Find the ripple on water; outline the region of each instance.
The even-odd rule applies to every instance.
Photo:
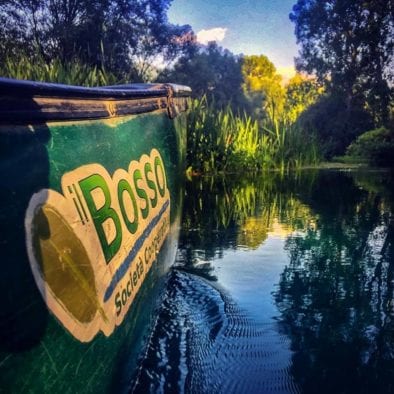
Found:
[[[131,392],[136,393],[159,392],[218,393],[299,393],[298,389],[292,378],[290,371],[290,362],[283,353],[283,341],[289,342],[287,338],[279,334],[274,322],[267,324],[257,323],[239,308],[224,291],[219,290],[201,278],[182,271],[173,270],[170,275],[165,296],[158,315],[157,323],[152,333],[145,355],[141,361],[137,378]]]

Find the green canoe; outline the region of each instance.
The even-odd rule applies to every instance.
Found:
[[[66,393],[127,391],[154,318],[154,312],[164,275],[175,256],[182,199],[182,187],[186,142],[186,122],[185,115],[190,89],[179,85],[138,84],[99,88],[86,88],[12,80],[0,78],[0,172],[2,183],[0,190],[1,258],[0,293],[0,392],[57,392]]]

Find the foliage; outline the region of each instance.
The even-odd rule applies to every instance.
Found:
[[[234,138],[238,131],[236,127],[243,126],[239,120],[235,125],[235,118],[233,113],[229,107],[225,109],[216,109],[213,104],[209,104],[205,95],[200,99],[193,99],[191,107],[188,116],[188,138],[187,159],[188,165],[192,166],[194,170],[208,172],[223,171],[229,168],[230,158],[233,154],[234,144]]]
[[[362,134],[348,147],[347,152],[348,155],[365,159],[372,165],[390,166],[394,166],[394,130],[390,130],[383,127],[378,129],[372,130]]]
[[[214,102],[217,107],[224,107],[229,104],[234,108],[245,106],[245,101],[241,86],[242,84],[241,61],[229,51],[222,48],[213,42],[206,46],[190,45],[189,51],[184,54],[173,67],[164,71],[159,78],[160,81],[173,81],[190,86],[192,90],[193,97],[200,98],[205,95],[210,102]]]
[[[100,1],[92,0],[70,1],[63,0],[23,1],[18,2],[7,0],[0,2],[0,58],[13,58],[22,54],[33,58],[40,56],[48,65],[52,59],[57,58],[64,64],[72,59],[113,72],[119,77],[128,77],[137,80],[142,80],[148,76],[154,59],[158,57],[165,60],[172,59],[182,50],[184,42],[179,39],[191,30],[189,26],[175,26],[168,23],[166,12],[172,0],[110,0]]]
[[[316,164],[320,159],[316,142],[312,135],[307,136],[298,128],[294,126],[277,125],[274,129],[260,126],[257,121],[245,113],[241,115],[233,112],[230,107],[223,109],[218,109],[212,104],[205,97],[193,100],[188,117],[188,138],[187,161],[194,171],[208,173],[212,173],[220,171],[253,171],[274,168],[284,171],[293,168],[298,168],[307,164]]]
[[[315,79],[306,77],[297,73],[288,83],[285,89],[285,93],[284,118],[286,122],[291,124],[295,123],[299,116],[313,104],[316,102],[323,92],[323,88],[321,88]]]
[[[87,66],[76,60],[65,63],[61,62],[58,58],[47,63],[42,59],[38,57],[34,63],[28,58],[23,56],[18,59],[7,58],[4,63],[0,63],[0,75],[4,77],[14,78],[18,79],[58,83],[93,87],[114,84],[118,81],[113,74],[107,72],[95,66]]]
[[[393,82],[394,27],[393,6],[391,1],[373,0],[364,1],[344,0],[333,0],[328,2],[324,0],[298,0],[289,18],[295,23],[295,33],[301,46],[300,56],[297,60],[297,65],[299,69],[316,75],[321,82],[325,83],[330,92],[339,93],[345,98],[345,106],[351,111],[353,106],[362,101],[362,106],[367,106],[375,124],[381,124],[387,122],[390,97],[389,81]]]
[[[355,138],[363,132],[373,127],[373,120],[371,116],[362,105],[362,103],[355,104],[350,108],[346,106],[346,99],[343,95],[325,94],[320,97],[317,102],[301,113],[297,121],[297,125],[303,129],[313,133],[317,136],[322,153],[328,160],[334,156],[344,154],[347,147]]]
[[[243,59],[242,70],[244,82],[243,87],[253,109],[252,113],[258,118],[263,126],[273,129],[280,127],[281,124],[288,126],[294,124],[302,112],[316,102],[318,98],[322,93],[322,89],[315,79],[296,74],[284,87],[282,83],[282,77],[278,74],[274,65],[265,55],[259,56],[247,56]]]
[[[256,109],[255,113],[259,118],[268,120],[272,126],[280,119],[283,114],[285,96],[283,88],[281,84],[282,77],[277,73],[276,69],[272,62],[264,55],[256,56],[244,56],[242,67],[242,71],[244,82],[243,86],[247,96],[252,103],[252,107]]]

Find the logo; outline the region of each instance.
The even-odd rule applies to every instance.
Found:
[[[70,333],[79,340],[84,342],[91,341],[100,330],[108,337],[123,320],[164,242],[170,227],[170,198],[164,164],[159,152],[154,148],[149,155],[142,155],[139,161],[130,161],[128,169],[117,169],[112,177],[101,164],[89,164],[64,174],[61,180],[62,193],[49,189],[42,189],[31,197],[25,217],[25,225],[28,255],[33,275],[40,291],[50,310]]]

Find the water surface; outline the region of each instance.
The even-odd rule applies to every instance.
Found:
[[[394,393],[394,176],[388,172],[367,171],[359,172],[325,170],[304,172],[285,176],[271,173],[251,178],[199,178],[187,183],[179,252],[176,263],[171,271],[146,352],[142,357],[132,392],[243,393]]]

